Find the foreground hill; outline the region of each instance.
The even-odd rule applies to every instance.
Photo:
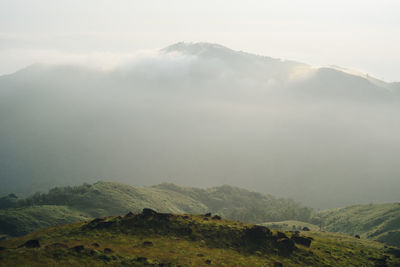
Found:
[[[363,238],[367,238],[387,243],[393,245],[400,246],[400,203],[391,203],[389,204],[380,204],[358,205],[324,211],[319,213],[325,229],[332,232],[337,232],[346,233],[352,235],[358,235]]]
[[[246,222],[256,223],[294,219],[306,221],[311,217],[312,209],[304,207],[289,199],[276,198],[270,195],[266,195],[227,185],[208,189],[192,188],[186,188],[171,184],[162,184],[151,187],[135,187],[119,183],[109,182],[98,182],[92,185],[87,184],[80,186],[55,188],[44,194],[38,193],[31,197],[17,201],[13,195],[0,199],[0,227],[0,234],[14,236],[26,234],[40,228],[72,222],[85,220],[92,217],[106,216],[122,214],[130,211],[137,212],[146,207],[162,212],[177,213],[204,213],[209,212],[216,213],[226,218],[240,220]]]
[[[265,227],[224,220],[211,214],[199,215],[178,215],[157,213],[150,209],[145,209],[139,214],[128,213],[124,216],[101,218],[42,230],[23,237],[0,242],[0,266],[28,265],[33,266],[95,266],[116,265],[141,266],[306,266],[399,266],[400,260],[394,254],[400,252],[394,248],[384,248],[382,244],[369,241],[365,241],[342,235],[317,232],[275,232]]]

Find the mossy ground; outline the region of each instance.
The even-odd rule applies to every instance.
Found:
[[[7,249],[0,250],[0,266],[119,266],[123,265],[132,266],[176,266],[270,266],[279,261],[284,266],[374,266],[385,257],[387,266],[400,266],[400,259],[384,253],[384,245],[376,242],[359,239],[344,235],[314,231],[301,232],[300,235],[314,238],[310,248],[296,244],[297,248],[289,255],[280,255],[279,251],[270,243],[266,243],[266,248],[248,249],[256,244],[242,242],[246,230],[255,226],[234,221],[220,220],[214,220],[201,215],[170,215],[167,219],[155,220],[151,218],[143,218],[141,214],[122,217],[108,217],[97,222],[82,222],[40,230],[29,235],[0,242],[0,246]],[[40,241],[41,248],[17,248],[22,244],[31,239],[36,239]],[[74,251],[73,247],[81,245],[85,248],[81,252]],[[45,248],[56,243],[61,244],[66,247]],[[111,249],[109,253],[104,252],[105,247]],[[289,238],[292,233],[284,232]],[[276,231],[272,231],[271,236],[276,235]]]

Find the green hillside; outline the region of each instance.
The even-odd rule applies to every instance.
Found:
[[[157,213],[146,208],[142,213],[137,214],[129,213],[124,216],[101,218],[41,230],[25,236],[0,242],[0,266],[139,266],[399,266],[400,259],[393,254],[400,252],[394,248],[386,248],[380,243],[358,239],[344,235],[310,231],[301,233],[272,231],[266,227],[225,220],[211,214],[201,215],[178,215]]]
[[[324,229],[328,231],[346,233],[352,235],[358,235],[362,238],[367,238],[387,243],[393,245],[400,246],[400,203],[392,203],[388,204],[380,204],[358,205],[335,209],[320,212],[319,215],[323,221]]]
[[[209,212],[218,214],[225,218],[235,219],[246,222],[257,223],[292,219],[303,220],[310,220],[312,210],[302,206],[291,200],[278,198],[226,185],[209,189],[189,188],[180,187],[173,184],[163,184],[151,187],[134,187],[119,183],[109,182],[98,182],[92,185],[86,184],[80,186],[55,188],[44,194],[39,193],[22,200],[15,200],[14,196],[8,196],[0,199],[0,224],[0,235],[16,236],[29,233],[34,230],[54,225],[85,220],[91,217],[108,216],[122,214],[129,212],[140,212],[145,206],[161,212],[165,212],[181,214],[186,213],[195,213],[199,214]]]

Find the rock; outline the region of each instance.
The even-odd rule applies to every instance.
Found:
[[[88,223],[88,226],[93,229],[102,229],[110,226],[115,222],[109,221],[105,221],[105,218],[96,218]]]
[[[101,246],[97,243],[92,243],[91,245],[94,247],[98,247]]]
[[[207,259],[206,261],[205,259],[205,263],[209,265],[211,264],[211,260]]]
[[[69,247],[65,244],[61,243],[52,243],[54,244],[50,244],[46,246],[45,245],[45,249],[56,249],[67,248]]]
[[[148,208],[144,208],[142,211],[142,214],[146,217],[152,216],[157,214],[157,212],[153,210]]]
[[[71,248],[70,249],[75,252],[79,252],[78,253],[84,250],[84,246],[82,245],[79,245],[75,246]]]
[[[134,213],[130,212],[129,212],[123,217],[129,217],[127,218],[132,217],[134,216]]]
[[[283,267],[283,264],[279,262],[274,262],[274,263],[273,267]]]
[[[296,247],[295,248],[295,244],[293,240],[288,238],[281,238],[283,239],[278,239],[276,242],[278,250],[279,255],[286,256],[292,255],[291,254]]]
[[[203,216],[207,217],[211,217],[212,214],[211,213],[207,213]]]
[[[97,218],[93,219],[93,220],[88,223],[90,224],[96,224],[105,220],[104,218]]]
[[[311,238],[299,236],[297,235],[293,235],[291,239],[297,244],[304,245],[302,246],[310,247],[312,240]]]
[[[355,235],[355,238],[360,239],[360,236],[359,235]]]
[[[34,239],[33,239],[26,241],[24,244],[19,246],[19,248],[23,247],[30,248],[40,248],[40,244],[38,240]]]
[[[143,244],[143,246],[152,247],[153,245],[154,244],[150,241],[144,241]]]
[[[262,226],[255,225],[250,228],[245,229],[245,236],[255,241],[264,240],[270,237],[272,234],[269,228]]]
[[[215,215],[211,218],[214,220],[221,220],[222,219],[221,216],[217,215]]]
[[[311,230],[307,227],[303,227],[303,229],[301,230],[305,231],[309,231]]]
[[[115,252],[110,248],[104,248],[104,253],[108,253],[107,254]]]
[[[287,235],[283,233],[278,231],[277,233],[277,237],[278,239],[285,238],[289,238],[286,236]]]

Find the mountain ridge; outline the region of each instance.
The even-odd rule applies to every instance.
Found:
[[[230,186],[217,187],[206,189],[182,187],[169,183],[148,187],[135,187],[113,182],[97,182],[92,185],[86,184],[81,186],[54,188],[46,194],[39,193],[22,200],[11,202],[10,206],[5,207],[4,203],[9,203],[6,197],[0,198],[0,206],[4,206],[0,211],[0,224],[1,234],[14,236],[28,233],[46,226],[69,222],[80,221],[93,217],[116,215],[129,212],[137,212],[146,207],[162,212],[185,213],[204,213],[211,212],[227,218],[235,218],[242,221],[259,223],[265,221],[295,218],[305,220],[310,218],[312,210],[301,205],[291,200],[273,197]]]

